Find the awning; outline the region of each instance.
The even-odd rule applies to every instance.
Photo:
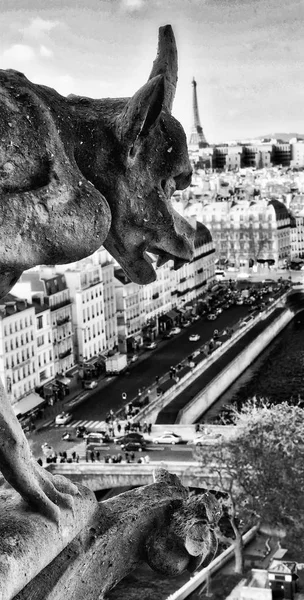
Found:
[[[56,382],[61,383],[65,385],[69,385],[71,382],[71,380],[65,377],[59,378],[59,376],[56,380]]]
[[[179,314],[175,310],[171,310],[166,313],[166,314],[170,319],[174,319],[178,318]]]
[[[29,412],[37,408],[42,404],[45,403],[45,399],[42,398],[37,394],[33,392],[19,401],[13,405],[13,409],[15,413],[15,415],[20,415],[18,414],[24,415]]]

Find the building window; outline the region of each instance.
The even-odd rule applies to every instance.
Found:
[[[37,321],[37,329],[42,329],[43,327],[43,316],[38,316]]]

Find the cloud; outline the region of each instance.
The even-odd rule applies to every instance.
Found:
[[[145,0],[121,0],[121,7],[128,12],[133,12],[141,10],[144,6],[145,4]]]
[[[59,21],[46,20],[39,17],[35,17],[30,23],[30,24],[20,29],[20,31],[24,36],[32,38],[39,38],[46,35],[50,33],[50,31],[59,25]]]
[[[32,61],[35,57],[35,51],[31,46],[23,44],[14,44],[7,49],[3,52],[1,58],[1,62],[2,66],[13,66],[12,62],[13,63],[17,63],[23,62],[27,62]]]
[[[39,48],[40,54],[43,58],[49,58],[53,56],[53,51],[51,50],[47,47],[43,45],[40,45],[40,50]]]

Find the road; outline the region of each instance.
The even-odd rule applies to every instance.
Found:
[[[81,404],[71,409],[74,419],[103,420],[111,408],[115,412],[127,403],[122,398],[122,393],[126,392],[128,401],[132,400],[137,394],[139,388],[147,388],[154,383],[157,375],[162,376],[169,372],[170,366],[175,366],[194,351],[202,346],[212,337],[214,329],[222,330],[235,324],[243,317],[248,314],[248,306],[234,306],[225,311],[214,321],[209,321],[205,318],[202,318],[183,330],[180,334],[169,339],[159,342],[157,349],[151,352],[145,359],[138,363],[134,363],[131,368],[130,376],[125,375],[119,376],[111,380],[109,386],[100,392],[93,393]],[[201,338],[198,342],[189,342],[189,335],[194,333],[200,334]]]
[[[233,327],[240,319],[248,314],[248,306],[241,306],[233,305],[222,313],[215,321],[209,321],[204,317],[182,330],[180,334],[168,340],[160,341],[156,350],[150,352],[144,359],[137,363],[133,363],[130,369],[130,374],[111,378],[108,385],[100,391],[92,391],[86,398],[84,402],[69,409],[73,417],[69,427],[61,427],[57,428],[52,425],[47,429],[31,435],[29,440],[35,457],[41,456],[41,444],[48,441],[57,451],[70,450],[71,443],[60,440],[64,430],[71,431],[74,435],[76,427],[81,424],[93,429],[99,429],[110,409],[115,412],[124,406],[126,401],[122,399],[122,393],[126,392],[129,401],[136,396],[139,388],[145,388],[154,383],[156,375],[162,376],[169,372],[170,366],[175,366],[210,339],[215,328],[220,331],[228,327]],[[201,339],[197,342],[189,342],[189,335],[194,333],[200,333]],[[189,452],[187,448],[186,455],[189,460]],[[182,456],[181,449],[176,451]],[[167,457],[162,453],[163,459]]]

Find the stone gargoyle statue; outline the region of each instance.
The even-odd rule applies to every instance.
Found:
[[[157,266],[172,259],[176,269],[192,258],[194,245],[194,229],[171,207],[170,198],[174,190],[186,188],[192,179],[184,129],[171,114],[171,110],[177,81],[177,51],[171,26],[160,27],[158,52],[148,82],[130,98],[96,100],[77,96],[63,97],[52,89],[31,83],[23,74],[12,70],[0,71],[0,209],[2,234],[0,244],[0,298],[7,294],[24,270],[40,264],[56,264],[73,262],[91,254],[103,244],[118,261],[131,280],[140,284],[147,284],[155,279],[156,275],[147,252],[158,255]],[[78,494],[78,488],[65,478],[51,476],[35,461],[1,384],[0,397],[0,468],[4,477],[30,505],[57,522],[60,518],[60,507],[73,507],[73,495]]]

